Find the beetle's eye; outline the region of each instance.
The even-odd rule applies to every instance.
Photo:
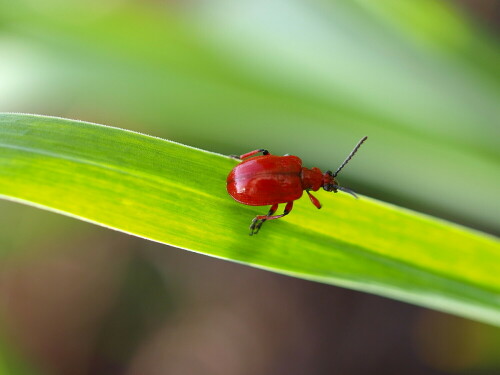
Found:
[[[332,192],[334,189],[334,185],[327,183],[328,184],[324,184],[323,188],[325,188],[323,189],[329,192]]]

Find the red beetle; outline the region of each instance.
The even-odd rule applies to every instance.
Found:
[[[264,222],[268,220],[277,219],[289,214],[293,207],[293,201],[300,198],[305,190],[313,204],[319,209],[322,204],[309,192],[319,190],[322,186],[324,190],[336,192],[340,190],[357,197],[350,189],[339,186],[336,180],[337,175],[348,162],[368,137],[364,136],[334,174],[330,170],[323,174],[319,168],[309,168],[302,167],[302,160],[296,156],[287,155],[283,156],[272,155],[265,149],[254,150],[238,157],[240,159],[245,159],[260,153],[264,154],[242,162],[231,171],[227,178],[227,192],[237,201],[247,205],[256,206],[271,205],[269,212],[265,215],[259,215],[254,218],[250,226],[250,235],[257,234]],[[274,215],[280,203],[287,203],[282,215]]]

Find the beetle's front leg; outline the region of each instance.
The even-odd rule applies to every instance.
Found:
[[[308,195],[313,205],[315,205],[319,210],[322,206],[318,199],[311,194],[309,190],[306,190],[306,192]]]
[[[289,214],[293,207],[293,201],[286,204],[283,214],[279,215],[273,215],[276,211],[278,207],[278,204],[273,205],[269,211],[267,215],[259,215],[254,218],[250,227],[250,235],[257,234],[265,221],[270,220],[276,219],[280,218]]]

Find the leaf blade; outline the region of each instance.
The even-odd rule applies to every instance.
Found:
[[[285,219],[266,223],[259,236],[249,237],[247,230],[251,217],[267,209],[239,205],[228,196],[225,187],[225,179],[229,171],[237,162],[226,157],[141,134],[105,126],[50,117],[0,113],[0,197],[48,209],[134,235],[197,252],[289,275],[369,292],[441,310],[500,326],[500,280],[496,277],[500,271],[500,247],[496,238],[443,221],[364,197],[358,201],[342,194],[317,194],[325,207],[319,212],[305,200],[298,200],[293,214]]]

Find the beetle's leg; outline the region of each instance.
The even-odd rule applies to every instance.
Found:
[[[266,220],[266,219],[274,214],[278,208],[278,204],[273,204],[275,205],[272,205],[267,214],[268,215],[259,215],[254,218],[250,226],[250,235],[256,234],[259,230],[262,225]]]
[[[255,155],[259,153],[261,153],[264,155],[268,155],[270,154],[268,150],[264,149],[260,149],[256,150],[243,154],[239,156],[239,159],[244,159]]]
[[[319,210],[322,206],[318,199],[312,195],[309,191],[310,190],[306,190],[307,193],[313,205],[315,205]]]
[[[283,214],[279,215],[271,216],[270,215],[263,217],[267,220],[271,220],[280,218],[289,214],[293,207],[293,201],[291,201],[286,204]]]
[[[257,216],[254,218],[250,227],[251,231],[250,235],[257,234],[259,231],[263,223],[268,220],[271,220],[280,218],[289,214],[293,207],[293,201],[286,203],[286,205],[283,214],[279,215],[274,215],[273,217],[273,214],[276,210],[278,206],[277,204],[273,205],[271,209],[268,214],[269,215],[261,215]]]

